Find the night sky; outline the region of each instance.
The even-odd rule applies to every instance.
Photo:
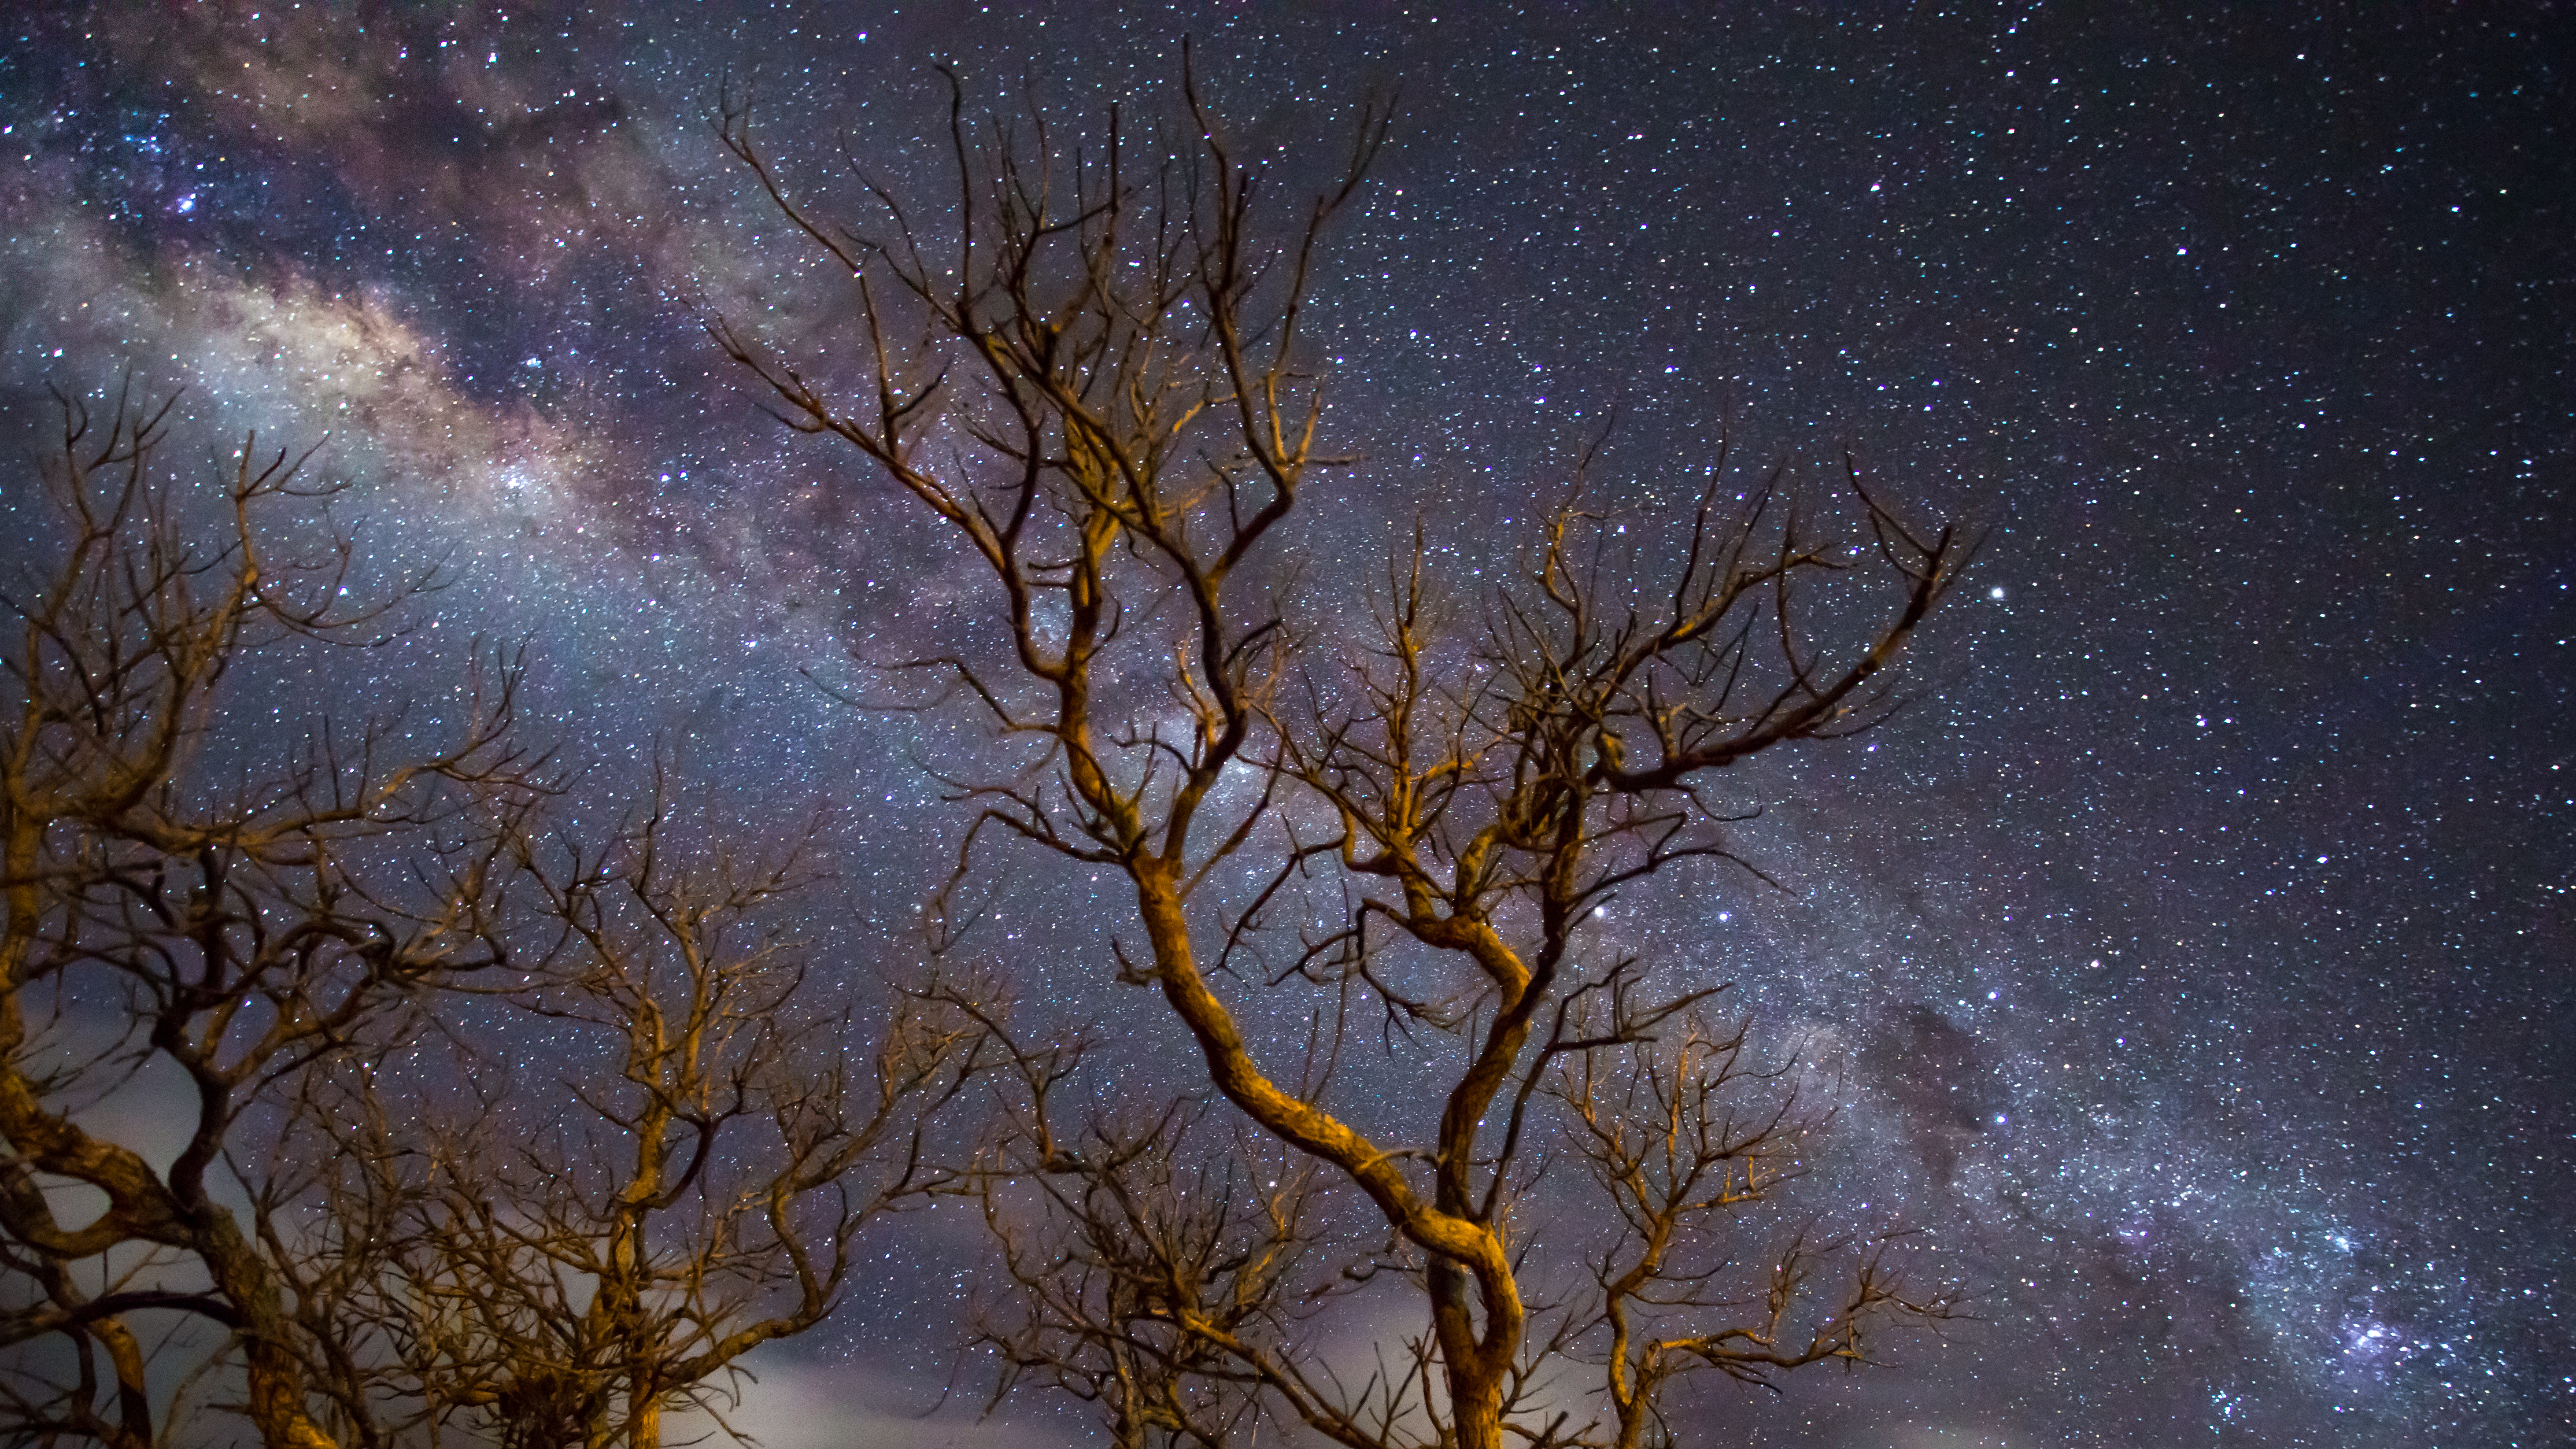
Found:
[[[1892,498],[1992,530],[1973,574],[1912,658],[1918,705],[1866,740],[1813,748],[1726,784],[1766,813],[1738,845],[1790,889],[1739,880],[1654,901],[1629,929],[1737,984],[1760,1038],[1825,1051],[1847,1067],[1832,1181],[1925,1229],[1929,1270],[1975,1289],[1977,1322],[1894,1345],[1892,1367],[1697,1400],[1706,1441],[1770,1445],[2534,1445],[2576,1442],[2576,929],[2576,643],[2576,375],[2576,25],[2535,8],[2154,16],[2135,6],[1888,7],[768,5],[673,6],[129,5],[35,8],[0,43],[0,399],[22,458],[41,444],[45,386],[187,388],[174,459],[209,458],[244,433],[323,448],[370,570],[444,556],[452,582],[402,645],[312,668],[298,710],[451,691],[475,637],[528,641],[536,734],[609,780],[660,742],[755,822],[827,807],[835,883],[813,899],[808,932],[828,960],[882,957],[946,866],[963,819],[918,767],[975,748],[952,724],[853,712],[808,683],[974,619],[985,578],[850,454],[786,433],[700,330],[717,313],[792,347],[820,346],[847,299],[719,149],[707,121],[722,79],[750,80],[782,172],[829,205],[850,204],[840,146],[901,189],[944,185],[942,60],[985,102],[1027,94],[1063,116],[1172,105],[1185,33],[1229,126],[1297,174],[1335,159],[1366,96],[1398,97],[1395,135],[1320,280],[1337,439],[1367,459],[1315,502],[1300,547],[1360,575],[1418,509],[1497,561],[1615,410],[1600,486],[1622,508],[1687,494],[1729,411],[1754,452],[1855,450]],[[970,1241],[931,1221],[902,1222],[841,1318],[761,1362],[741,1419],[772,1445],[1085,1442],[1039,1405],[979,1423],[977,1394],[923,1423]],[[1052,992],[1090,991],[1117,901],[1038,868],[999,888],[995,943]],[[1156,1000],[1101,990],[1097,1008],[1150,1055],[1183,1043]],[[11,538],[34,527],[14,463]]]

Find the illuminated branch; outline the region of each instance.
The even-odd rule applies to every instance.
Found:
[[[1894,708],[1893,668],[1973,553],[1961,529],[1911,530],[1850,467],[1825,491],[1787,464],[1748,484],[1724,442],[1689,517],[1637,530],[1669,546],[1630,554],[1580,476],[1500,590],[1461,597],[1439,576],[1427,518],[1375,594],[1376,637],[1348,628],[1368,581],[1324,578],[1306,617],[1287,526],[1337,458],[1309,319],[1325,235],[1361,194],[1389,113],[1363,106],[1347,161],[1304,208],[1276,218],[1269,167],[1232,142],[1184,59],[1185,114],[1147,137],[1118,112],[1083,146],[1061,141],[1044,114],[979,130],[950,78],[949,131],[959,190],[937,237],[886,188],[861,179],[868,224],[839,225],[781,176],[730,94],[715,130],[783,214],[850,278],[852,323],[828,361],[800,362],[723,318],[709,330],[793,429],[837,440],[946,527],[987,582],[988,615],[1008,647],[942,661],[999,727],[996,759],[943,781],[975,808],[951,890],[1006,836],[1125,878],[1135,915],[1101,969],[1158,991],[1245,1136],[1195,1169],[1150,1146],[1167,1117],[1090,1123],[1070,1140],[1044,1099],[1065,1091],[1062,1057],[1027,1049],[1019,1133],[986,1200],[1023,1311],[989,1333],[1019,1381],[1044,1380],[1102,1406],[1122,1442],[1213,1442],[1266,1413],[1352,1446],[1605,1443],[1643,1372],[1603,1385],[1604,1421],[1532,1409],[1549,1361],[1594,1354],[1608,1314],[1640,1300],[1605,1279],[1595,1308],[1529,1304],[1513,1215],[1537,1177],[1534,1122],[1582,1120],[1553,1073],[1614,1058],[1693,1081],[1706,1056],[1666,1056],[1703,996],[1705,963],[1607,959],[1590,924],[1615,891],[1704,891],[1707,865],[1743,866],[1705,789],[1714,773],[1765,751],[1865,730]],[[1299,1193],[1333,1191],[1395,1242],[1359,1278],[1414,1285],[1428,1328],[1376,1376],[1346,1385],[1322,1370],[1262,1264],[1307,1257],[1318,1225],[1240,1169],[1274,1155]],[[1397,1105],[1338,1098],[1315,1061],[1340,1062],[1352,1006],[1379,1011],[1389,1070],[1419,1068],[1419,1042],[1447,1051],[1436,1092]],[[1701,1325],[1657,1351],[1755,1375],[1815,1360],[1778,1337],[1780,1308],[1764,1326]],[[1938,1317],[1943,1301],[1870,1290],[1877,1317]],[[1304,1023],[1310,1062],[1293,1077],[1267,1044]],[[1211,1296],[1247,1283],[1264,1306],[1238,1321]],[[1593,1224],[1622,1232],[1622,1176]]]

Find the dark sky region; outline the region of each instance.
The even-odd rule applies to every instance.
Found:
[[[2575,1107],[2576,533],[2568,511],[2576,323],[2576,26],[2552,7],[1743,6],[720,4],[662,6],[155,4],[16,7],[0,46],[0,403],[32,455],[45,385],[186,387],[180,455],[205,457],[242,433],[325,446],[372,568],[443,555],[454,581],[410,641],[302,678],[289,714],[449,691],[473,636],[529,641],[539,734],[612,767],[671,743],[687,771],[758,821],[829,805],[837,883],[811,902],[817,950],[854,960],[890,951],[962,824],[912,758],[967,747],[937,725],[843,710],[801,676],[974,616],[978,576],[849,456],[786,435],[702,336],[706,310],[805,340],[842,299],[718,149],[705,121],[722,77],[750,78],[790,178],[828,189],[840,144],[898,187],[939,185],[940,60],[987,101],[1029,92],[1062,115],[1172,104],[1184,34],[1241,136],[1329,160],[1371,91],[1400,97],[1396,134],[1318,286],[1335,378],[1331,429],[1367,458],[1307,525],[1319,561],[1361,569],[1418,509],[1495,554],[1614,408],[1603,485],[1627,507],[1702,466],[1729,407],[1758,452],[1853,447],[1894,496],[1992,525],[1974,576],[1916,660],[1924,702],[1878,734],[1729,783],[1769,808],[1743,845],[1791,891],[1726,887],[1662,902],[1634,932],[1738,982],[1760,1030],[1848,1064],[1833,1180],[1922,1226],[1937,1267],[1980,1289],[1977,1323],[1898,1346],[1893,1367],[1694,1399],[1692,1442],[1814,1446],[2545,1445],[2576,1438]],[[963,1237],[916,1218],[882,1235],[880,1270],[827,1330],[764,1358],[740,1418],[773,1446],[1086,1442],[1073,1419],[922,1410],[950,1370],[939,1330],[974,1262]],[[1110,906],[1032,872],[996,905],[1050,991],[1095,978]],[[1180,1042],[1157,1006],[1104,994],[1113,1025],[1158,1051]],[[11,538],[33,526],[14,470]]]

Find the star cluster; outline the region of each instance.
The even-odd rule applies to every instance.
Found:
[[[542,729],[579,756],[632,762],[662,742],[747,811],[833,806],[838,891],[813,923],[825,943],[885,935],[937,879],[962,818],[912,760],[947,746],[938,722],[857,715],[819,691],[859,638],[929,637],[977,609],[976,576],[855,461],[778,429],[702,332],[713,315],[819,340],[847,301],[712,136],[718,86],[749,87],[783,172],[833,197],[843,151],[902,190],[943,176],[941,61],[990,101],[1028,91],[1065,116],[1173,102],[1184,34],[1228,124],[1296,169],[1332,163],[1367,95],[1394,95],[1398,127],[1318,291],[1338,440],[1363,457],[1305,545],[1358,567],[1418,510],[1450,520],[1453,563],[1495,562],[1590,441],[1611,503],[1644,512],[1686,501],[1720,443],[1857,458],[1890,496],[1991,529],[1974,576],[1917,656],[1918,705],[1876,734],[1728,784],[1767,808],[1740,845],[1789,889],[1729,888],[1604,925],[1737,980],[1761,1030],[1849,1064],[1834,1180],[1921,1225],[1944,1270],[1980,1289],[1975,1321],[1873,1373],[1793,1383],[1785,1400],[1712,1399],[1710,1438],[1756,1444],[2544,1444],[2576,1432],[2569,1276],[2576,1174],[2576,830],[2576,515],[2569,506],[2576,216],[2565,16],[2231,11],[2191,20],[2105,6],[1885,7],[794,5],[31,7],[0,38],[0,407],[32,427],[47,385],[183,387],[192,440],[324,440],[373,570],[444,560],[434,623],[321,686],[353,700],[444,690],[476,636],[528,640]],[[954,1288],[927,1268],[884,1274],[818,1344],[777,1359],[745,1411],[772,1443],[917,1442],[905,1335]],[[1096,956],[1109,906],[1070,881],[1007,891],[997,907],[1073,965]],[[898,1227],[889,1266],[947,1261],[934,1224]],[[960,1422],[946,1432],[1062,1442],[1060,1426]],[[1109,998],[1137,1033],[1173,1029],[1132,997]]]

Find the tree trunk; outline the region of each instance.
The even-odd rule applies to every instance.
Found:
[[[627,1438],[627,1449],[659,1449],[661,1442],[660,1423],[662,1408],[658,1387],[640,1379],[630,1382],[629,1424]]]
[[[1457,1449],[1502,1449],[1504,1437],[1501,1421],[1503,1376],[1450,1366],[1447,1376],[1450,1395],[1454,1438]]]
[[[268,1449],[338,1449],[336,1441],[313,1421],[307,1410],[303,1366],[288,1340],[290,1330],[277,1284],[225,1209],[209,1204],[202,1206],[190,1226],[197,1241],[192,1246],[204,1262],[217,1289],[242,1317],[241,1339],[244,1349],[248,1395],[246,1409]]]

